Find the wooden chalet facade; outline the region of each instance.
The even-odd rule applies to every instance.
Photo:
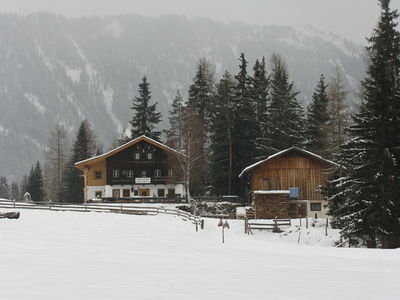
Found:
[[[292,147],[275,154],[244,169],[239,176],[243,178],[247,176],[250,183],[250,195],[255,216],[255,218],[293,218],[309,216],[326,217],[326,201],[320,191],[320,186],[324,184],[336,164],[313,153],[296,147]]]
[[[114,201],[116,200],[127,201],[134,201],[140,198],[143,199],[147,197],[164,199],[184,201],[186,191],[182,177],[182,173],[178,166],[178,159],[184,159],[185,155],[165,145],[145,136],[140,136],[108,152],[98,156],[75,163],[75,166],[83,172],[84,180],[84,200],[99,199]]]

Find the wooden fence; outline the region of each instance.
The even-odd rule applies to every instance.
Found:
[[[260,222],[260,221],[253,219],[250,220],[246,218],[244,224],[244,231],[245,233],[253,235],[252,229],[253,230],[271,230],[274,232],[280,232],[280,226],[291,226],[291,219],[277,219],[277,218],[270,220],[264,220]]]
[[[178,209],[173,209],[161,207],[143,206],[137,206],[126,204],[114,204],[94,203],[78,204],[56,203],[49,202],[37,203],[18,202],[10,200],[0,200],[0,208],[32,209],[50,210],[57,211],[91,212],[98,212],[115,213],[139,215],[155,215],[162,214],[178,216],[193,223],[197,232],[199,227],[202,229],[204,228],[204,220],[200,216],[196,216]]]

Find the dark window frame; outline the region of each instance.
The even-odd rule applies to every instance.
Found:
[[[310,203],[310,211],[322,211],[322,203],[318,202],[319,203]],[[318,207],[315,207],[316,206]]]
[[[122,189],[122,197],[125,198],[130,198],[130,194],[131,190],[129,189]]]

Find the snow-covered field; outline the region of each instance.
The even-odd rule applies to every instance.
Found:
[[[313,243],[324,245],[330,244],[337,233],[330,231],[330,237],[324,238],[323,227],[310,227],[307,231],[303,228],[299,246],[297,242],[298,229],[294,226],[281,235],[257,231],[254,236],[244,235],[243,230],[243,221],[236,220],[230,221],[231,228],[226,230],[225,244],[221,243],[221,228],[216,227],[218,220],[206,219],[204,231],[195,232],[194,225],[177,217],[164,215],[152,216],[123,215],[119,214],[21,210],[21,218],[17,220],[0,219],[0,299],[207,299],[396,299],[400,299],[400,250],[377,250],[340,248],[304,245]]]

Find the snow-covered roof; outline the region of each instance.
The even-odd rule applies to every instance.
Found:
[[[317,159],[333,165],[339,166],[338,164],[334,162],[324,158],[319,155],[316,154],[306,150],[294,146],[276,153],[270,156],[265,159],[255,163],[245,168],[239,175],[240,178],[243,175],[247,172],[264,163],[272,159],[280,156],[286,153],[293,151],[298,151],[309,156],[313,157]]]
[[[290,191],[288,190],[257,190],[252,192],[255,194],[290,194]]]
[[[100,155],[87,159],[77,162],[74,165],[78,167],[83,164],[85,164],[96,160],[103,159],[104,159],[125,149],[132,145],[141,141],[142,140],[144,140],[154,145],[174,153],[182,156],[186,156],[186,155],[176,150],[157,141],[144,135],[142,135],[112,150]]]

